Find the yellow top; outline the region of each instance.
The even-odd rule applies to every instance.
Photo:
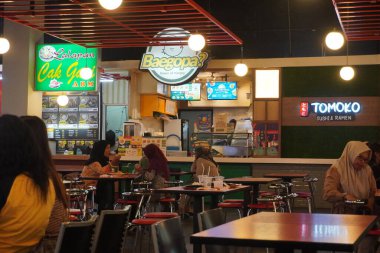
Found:
[[[0,211],[0,252],[13,253],[20,253],[29,252],[40,240],[44,235],[55,199],[55,193],[53,183],[49,181],[49,192],[45,204],[40,197],[39,190],[34,183],[33,180],[25,175],[21,174],[16,177],[13,184],[4,207]]]

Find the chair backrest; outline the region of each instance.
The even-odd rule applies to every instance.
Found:
[[[224,212],[222,208],[217,208],[209,210],[198,213],[197,220],[198,218],[198,225],[199,231],[201,231],[215,227],[221,225],[225,223],[225,216]]]
[[[125,234],[127,229],[130,211],[131,206],[127,206],[121,210],[102,210],[96,225],[94,236],[93,244],[91,250],[92,253],[101,253],[110,252],[114,253],[121,252],[122,247],[124,242]]]
[[[151,230],[153,240],[154,250],[155,253],[186,253],[187,251],[185,241],[183,228],[179,217],[174,217],[176,218],[167,219],[159,222],[152,225]]]
[[[201,231],[209,229],[223,224],[226,222],[225,217],[226,217],[222,208],[215,208],[217,209],[213,209],[205,211],[198,213],[197,220],[198,218],[198,225],[199,231]],[[229,252],[229,248],[227,246],[217,245],[205,245],[206,253],[227,253]]]
[[[81,222],[68,222],[62,223],[58,237],[54,253],[90,253],[91,244],[95,226],[96,216],[93,216],[90,220]]]

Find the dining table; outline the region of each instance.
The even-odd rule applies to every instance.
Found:
[[[106,187],[109,191],[109,198],[110,203],[106,203],[105,202],[106,206],[110,207],[114,205],[115,201],[115,182],[120,181],[130,182],[139,176],[139,174],[121,173],[109,173],[98,176],[81,176],[80,179],[83,180],[94,180],[98,181],[103,182],[107,185]]]
[[[343,251],[354,252],[357,248],[359,243],[371,228],[376,225],[377,216],[367,215],[361,215],[306,213],[284,213],[262,212],[249,216],[206,230],[194,234],[190,236],[190,243],[194,244],[193,251],[195,253],[201,252],[201,246],[205,244],[216,245],[276,248],[279,252],[297,249],[302,250],[313,250]]]
[[[176,194],[186,194],[193,197],[193,231],[194,233],[199,231],[198,226],[197,214],[203,211],[203,202],[202,198],[206,196],[211,196],[210,209],[217,208],[219,200],[219,196],[235,192],[244,192],[244,208],[243,212],[245,216],[248,210],[247,205],[250,200],[250,186],[237,186],[234,188],[227,187],[219,188],[210,188],[200,187],[196,188],[191,186],[181,186],[162,188],[153,190],[155,193]]]
[[[291,179],[299,178],[303,178],[309,176],[309,174],[307,173],[301,173],[283,172],[278,172],[274,173],[268,173],[264,174],[264,177],[269,178],[280,178],[285,182],[289,182],[289,183],[293,180]]]
[[[245,185],[250,185],[252,189],[252,196],[251,203],[257,203],[257,199],[259,196],[259,188],[260,184],[266,184],[275,182],[281,180],[281,178],[275,178],[255,177],[237,177],[235,178],[228,178],[223,181],[226,183],[233,183]]]

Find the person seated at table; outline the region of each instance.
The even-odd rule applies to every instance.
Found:
[[[110,149],[110,145],[106,141],[102,140],[94,143],[93,148],[91,151],[89,160],[87,160],[81,174],[82,177],[99,177],[100,175],[110,173],[112,170],[112,168],[118,168],[120,158],[119,154],[114,156],[111,162],[109,161]],[[111,188],[115,186],[104,181],[90,180],[84,180],[85,186],[96,186],[96,190],[95,201],[98,205],[98,211],[109,209],[113,209],[113,197],[112,195],[114,191],[113,188]]]
[[[374,198],[376,191],[376,183],[371,169],[368,163],[371,158],[371,151],[365,142],[357,141],[349,141],[346,145],[340,158],[326,171],[323,192],[323,199],[332,203],[332,212],[340,214],[356,214],[359,210],[354,205],[350,206],[345,204],[346,200],[352,201],[357,200],[362,200],[366,201],[366,205],[360,208],[360,213],[366,211],[369,213],[373,210],[374,204]],[[375,237],[366,237],[359,245],[359,249],[358,253],[365,252],[367,253],[374,252],[377,238]]]
[[[40,245],[44,253],[54,252],[57,239],[62,222],[68,221],[68,214],[67,210],[68,206],[68,203],[65,190],[63,185],[62,180],[59,176],[54,167],[51,154],[49,147],[48,142],[47,132],[45,124],[41,119],[35,116],[21,116],[21,120],[27,124],[32,131],[40,148],[42,152],[42,156],[49,169],[49,173],[53,181],[54,187],[56,194],[55,202],[49,220],[48,226],[43,240]]]
[[[372,157],[370,161],[369,160],[369,165],[371,168],[376,181],[377,190],[378,189],[380,189],[380,144],[378,143],[371,143],[373,144],[368,144],[372,152]]]
[[[144,181],[148,181],[152,182],[152,188],[155,189],[166,187],[165,181],[169,181],[169,171],[168,162],[165,156],[158,146],[154,144],[148,144],[143,150],[144,155],[141,159],[138,164],[135,165],[135,172],[140,175],[139,177],[134,180],[134,182]],[[158,201],[161,195],[159,194],[153,194],[151,198],[151,202],[154,203]]]
[[[198,176],[201,175],[207,175],[212,177],[217,176],[220,174],[218,165],[213,158],[211,151],[209,146],[200,146],[195,148],[195,159],[191,166],[191,172],[195,172],[194,177],[194,181],[198,182]]]
[[[44,158],[41,149],[28,126],[19,118],[13,115],[4,115],[0,117],[0,142],[2,146],[0,150],[0,252],[4,252],[11,253],[15,252],[20,253],[29,252],[37,245],[44,235],[47,227],[56,196],[51,169]]]

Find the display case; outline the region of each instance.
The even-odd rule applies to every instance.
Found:
[[[214,156],[234,157],[252,157],[252,152],[253,140],[252,133],[227,133],[205,132],[200,132],[198,133],[193,133],[191,137],[191,141],[193,152],[197,146],[208,145],[212,147],[212,151]]]

